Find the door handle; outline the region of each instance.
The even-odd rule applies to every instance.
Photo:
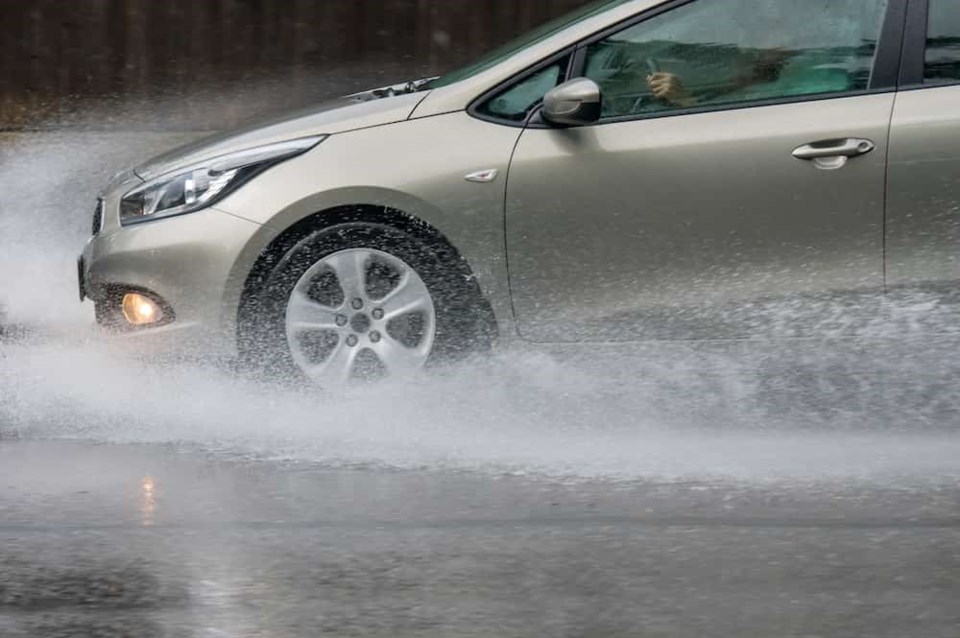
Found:
[[[871,140],[859,138],[838,139],[819,141],[800,146],[793,150],[793,156],[798,159],[805,160],[813,160],[825,158],[850,158],[866,154],[875,149],[875,145]]]

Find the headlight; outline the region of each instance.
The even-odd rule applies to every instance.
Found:
[[[263,171],[283,161],[303,153],[320,143],[327,136],[313,136],[232,153],[162,175],[140,186],[123,196],[120,206],[120,222],[124,225],[193,212],[211,205],[226,196]]]

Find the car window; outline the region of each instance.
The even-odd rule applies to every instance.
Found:
[[[960,81],[960,4],[955,0],[931,0],[929,7],[927,40],[924,79],[925,83],[952,82]]]
[[[567,66],[567,58],[564,59],[530,75],[485,102],[476,110],[480,113],[499,119],[504,119],[514,121],[524,121],[532,109],[539,105],[546,93],[556,86],[564,76]]]
[[[596,81],[604,92],[604,118],[668,111],[674,109],[728,104],[807,95],[842,93],[867,89],[887,1],[883,0],[697,0],[633,26],[587,47],[584,75]]]

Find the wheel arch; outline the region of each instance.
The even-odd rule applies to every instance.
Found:
[[[478,326],[491,342],[496,338],[499,329],[491,304],[482,290],[468,261],[448,238],[437,228],[419,217],[398,208],[380,203],[353,203],[332,205],[299,218],[272,236],[256,258],[243,281],[236,310],[236,338],[240,354],[249,348],[252,329],[257,318],[257,308],[254,302],[262,285],[272,269],[287,252],[302,240],[318,230],[341,224],[358,222],[385,225],[410,235],[436,248],[439,257],[463,283],[470,307],[477,311]]]

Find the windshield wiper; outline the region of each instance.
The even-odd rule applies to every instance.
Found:
[[[425,86],[438,77],[431,77],[378,88],[349,95],[345,98],[360,101],[367,101],[414,93],[430,87]]]

